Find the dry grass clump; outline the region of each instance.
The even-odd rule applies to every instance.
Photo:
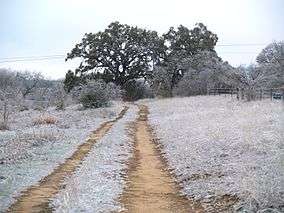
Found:
[[[55,117],[48,115],[44,115],[40,116],[41,117],[35,119],[33,122],[34,125],[48,125],[55,124],[57,123],[57,119]]]
[[[1,122],[0,120],[0,131],[4,130],[2,131],[8,130],[9,130],[9,129],[8,125],[4,122]]]

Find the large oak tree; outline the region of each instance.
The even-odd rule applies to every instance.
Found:
[[[165,53],[164,41],[162,37],[159,37],[157,32],[130,26],[125,24],[121,24],[118,22],[113,22],[102,32],[85,34],[80,44],[77,44],[67,56],[66,60],[76,58],[78,57],[82,59],[80,66],[76,70],[76,74],[83,75],[90,75],[95,78],[101,78],[107,82],[113,82],[118,85],[123,86],[130,81],[141,78],[145,78],[148,70],[155,64],[158,63]]]
[[[169,30],[164,36],[165,40],[168,45],[168,56],[181,57],[188,57],[196,54],[201,51],[213,51],[218,39],[217,35],[207,29],[205,25],[201,23],[197,23],[193,29],[189,29],[181,24],[176,30],[173,26]]]

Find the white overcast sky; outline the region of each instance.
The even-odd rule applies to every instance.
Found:
[[[219,39],[217,44],[261,44],[257,46],[240,46],[216,47],[217,52],[223,59],[235,66],[252,63],[259,51],[272,41],[284,40],[284,0],[142,0],[138,1],[132,0],[0,0],[0,62],[3,62],[4,58],[67,54],[86,32],[95,32],[105,29],[110,22],[116,21],[157,31],[161,34],[167,31],[170,26],[177,26],[181,24],[191,29],[195,23],[202,22],[212,31],[218,35]],[[68,69],[74,69],[79,61],[65,63],[64,58],[53,60],[0,63],[0,68],[9,68],[19,70],[28,70],[41,72],[47,77],[55,79],[63,77]]]

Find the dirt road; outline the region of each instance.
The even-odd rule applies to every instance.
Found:
[[[160,213],[163,212],[182,212],[186,213],[195,212],[204,212],[200,205],[195,205],[187,199],[179,195],[178,187],[166,169],[166,166],[162,159],[158,149],[153,141],[153,136],[147,122],[148,110],[146,106],[140,106],[139,117],[135,124],[135,131],[134,135],[135,145],[135,153],[131,164],[131,168],[129,172],[128,186],[125,192],[121,198],[121,201],[124,205],[126,209],[125,212],[137,213],[150,212]]]
[[[42,179],[39,184],[31,187],[26,190],[8,210],[8,212],[52,212],[49,206],[49,199],[51,198],[61,189],[64,178],[72,174],[75,170],[80,164],[83,159],[90,151],[95,143],[99,140],[108,132],[115,122],[122,118],[128,109],[128,107],[124,107],[116,119],[103,123],[100,127],[91,134],[89,139],[84,143],[78,147],[74,154],[58,167],[49,175]]]
[[[180,195],[178,187],[169,173],[166,164],[163,160],[160,152],[156,147],[153,135],[147,123],[148,115],[148,110],[146,106],[139,106],[139,116],[132,127],[135,146],[134,156],[131,161],[128,174],[127,186],[120,200],[126,209],[125,212],[137,213],[152,212],[158,213],[167,212],[182,212],[186,213],[195,212],[204,212],[201,206],[190,201],[186,198]],[[55,196],[59,192],[62,187],[62,183],[64,179],[72,174],[80,164],[84,158],[90,151],[95,143],[103,137],[110,129],[116,121],[123,117],[128,108],[126,106],[115,120],[106,122],[98,129],[94,132],[86,142],[79,146],[76,152],[60,166],[54,170],[51,174],[47,176],[37,185],[31,187],[23,193],[9,209],[8,212],[53,212],[49,205],[49,200]]]

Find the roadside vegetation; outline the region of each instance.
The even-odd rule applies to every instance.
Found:
[[[282,181],[284,177],[282,172],[283,134],[283,121],[284,113],[282,104],[276,101],[272,102],[268,100],[251,102],[239,102],[235,98],[220,96],[197,96],[186,98],[176,98],[143,102],[150,107],[150,121],[159,139],[159,143],[166,159],[184,194],[203,203],[207,211],[218,212],[226,210],[226,205],[233,206],[233,212],[283,212],[283,192]],[[221,201],[227,197],[228,202]]]
[[[266,46],[258,55],[254,65],[234,67],[219,57],[215,49],[219,37],[202,23],[197,23],[192,30],[182,25],[176,28],[172,27],[162,35],[154,31],[119,23],[114,21],[104,31],[85,34],[81,41],[67,54],[66,60],[80,59],[81,63],[76,69],[67,71],[65,79],[57,80],[46,79],[40,74],[27,71],[23,72],[0,68],[0,211],[5,211],[22,191],[35,184],[51,172],[62,163],[86,140],[88,135],[103,123],[115,118],[125,105],[131,106],[126,117],[114,125],[114,129],[99,142],[72,177],[66,178],[66,187],[52,202],[52,206],[65,211],[110,211],[123,209],[118,200],[126,184],[127,168],[133,149],[127,126],[134,121],[137,108],[130,103],[147,104],[150,110],[149,120],[159,140],[157,142],[177,182],[186,196],[201,203],[209,211],[215,211],[221,198],[229,198],[230,205],[222,205],[233,211],[248,212],[283,212],[283,174],[280,161],[283,150],[283,100],[268,100],[256,101],[257,91],[274,88],[284,101],[284,41],[276,41]],[[211,88],[239,89],[244,97],[240,100],[222,96],[206,96]],[[218,209],[223,212],[229,209]],[[84,206],[81,210],[78,205]]]

